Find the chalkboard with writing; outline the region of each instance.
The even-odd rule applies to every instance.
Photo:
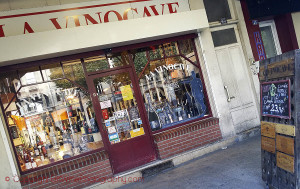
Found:
[[[280,80],[282,81],[265,82],[261,84],[261,98],[262,116],[277,117],[279,118],[290,119],[291,112],[290,109],[290,80]]]

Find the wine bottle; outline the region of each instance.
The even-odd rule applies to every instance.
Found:
[[[48,156],[46,147],[43,145],[42,144],[41,148],[43,156],[46,157]]]
[[[31,164],[32,168],[36,168],[37,166],[36,162],[34,160],[32,156],[31,158]]]
[[[32,166],[29,154],[28,153],[25,149],[23,153],[24,155],[24,160],[26,169],[28,170],[32,168]]]
[[[151,128],[153,131],[156,130],[160,129],[161,127],[161,125],[157,114],[156,111],[151,102],[151,98],[149,93],[146,93],[145,95],[147,99],[148,103],[148,117]]]
[[[36,144],[34,148],[35,154],[36,157],[40,155],[39,152],[38,146]]]

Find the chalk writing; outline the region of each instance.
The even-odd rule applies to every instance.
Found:
[[[289,84],[289,80],[285,80],[283,81],[278,81],[274,82],[262,83],[261,92],[262,113],[263,116],[267,116],[283,118],[290,118],[290,103]]]

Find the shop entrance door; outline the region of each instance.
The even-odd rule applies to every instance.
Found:
[[[114,173],[122,172],[147,163],[156,160],[156,155],[153,140],[151,139],[149,127],[146,126],[146,116],[141,114],[143,106],[142,105],[142,100],[138,97],[139,92],[137,83],[134,82],[132,68],[128,66],[128,68],[90,76],[88,81],[91,92],[96,114],[97,121],[101,131],[106,150],[108,151]]]
[[[249,75],[249,71],[247,70],[245,58],[240,41],[239,35],[237,31],[237,27],[233,25],[212,30],[212,35],[214,40],[216,53],[220,69],[224,87],[224,91],[226,94],[228,104],[233,122],[236,132],[238,133],[253,127],[259,125],[259,116],[258,109],[255,102],[255,98],[251,87],[251,83]]]

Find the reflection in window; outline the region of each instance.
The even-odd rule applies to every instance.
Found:
[[[140,88],[142,92],[151,128],[153,131],[168,127],[194,119],[202,117],[208,113],[205,102],[202,82],[200,78],[199,68],[192,64],[196,61],[189,61],[181,56],[176,56],[178,51],[167,51],[173,54],[166,53],[166,56],[173,56],[157,59],[159,60],[151,60],[147,60],[147,57],[143,57],[143,62],[150,62],[144,68],[139,68],[139,62],[135,60],[135,66],[138,71],[142,70],[140,79],[139,80]],[[195,55],[194,51],[191,50],[191,46],[192,40],[186,42],[181,41],[177,43],[188,46],[181,46],[178,48],[182,49],[182,52],[188,55]],[[134,50],[142,53],[140,50]],[[149,53],[153,50],[149,49]]]
[[[228,1],[229,0],[204,0],[204,3],[208,19],[209,22],[218,22],[222,19],[220,18],[232,19],[229,6]]]
[[[70,61],[62,62],[64,71],[65,77],[75,82],[79,85],[82,86],[87,89],[87,84],[85,78],[85,76],[82,65],[81,60],[77,59],[79,60],[74,60]],[[63,85],[59,86],[62,87],[66,87]],[[70,83],[67,84],[70,85]]]
[[[57,64],[51,64],[43,66],[41,66],[41,68],[44,80],[47,81],[58,79],[64,78],[63,72],[61,67],[60,63],[55,63]]]
[[[19,90],[21,86],[20,82],[18,78],[19,78],[16,71],[11,71],[13,72],[9,72],[1,73],[0,80],[0,90],[1,100],[5,108],[15,95],[18,90]]]
[[[105,56],[96,56],[92,57],[86,58],[84,60],[87,72],[93,72],[103,70],[109,69],[108,61],[107,60]]]
[[[275,46],[274,36],[272,32],[272,30],[271,26],[263,26],[265,27],[260,27],[262,38],[264,46],[266,53],[267,58],[273,57],[277,55],[276,44]]]
[[[19,72],[20,78],[22,85],[27,85],[36,83],[43,82],[41,73],[39,69],[39,67],[32,67],[34,68],[29,68],[20,70]]]
[[[34,84],[39,78],[37,73],[42,73],[34,69],[32,73],[27,73],[23,72],[20,76],[30,85],[21,87],[15,99],[10,99],[11,103],[6,109],[5,114],[9,126],[9,130],[12,137],[14,146],[17,152],[17,157],[22,171],[26,171],[72,157],[76,156],[83,153],[103,147],[103,145],[96,120],[94,110],[89,96],[86,92],[75,86],[65,79],[51,81],[52,78],[57,78],[54,74],[61,75],[59,67],[42,67],[42,72],[49,81],[44,83]],[[5,89],[4,93],[1,93],[1,100],[4,105],[8,101],[2,98],[3,94],[14,91],[13,87],[7,88],[6,77],[0,80]],[[18,80],[10,78],[10,84]]]
[[[108,54],[107,57],[109,65],[109,68],[114,68],[116,67],[129,65],[129,55],[127,51],[122,51],[124,52],[116,53]]]

